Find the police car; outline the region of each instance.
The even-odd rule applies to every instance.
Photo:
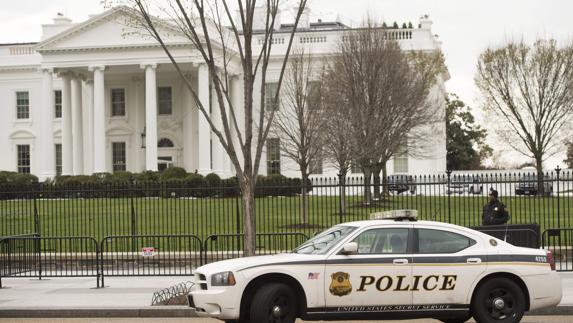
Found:
[[[562,297],[561,282],[555,270],[552,254],[545,250],[516,247],[496,238],[464,227],[432,221],[416,221],[416,211],[382,213],[382,219],[339,224],[319,234],[288,254],[241,258],[208,264],[197,269],[195,275],[195,288],[188,296],[189,305],[194,308],[199,316],[211,317],[230,322],[294,322],[297,317],[310,320],[435,318],[447,322],[466,322],[472,315],[477,322],[519,322],[525,311],[558,305]]]

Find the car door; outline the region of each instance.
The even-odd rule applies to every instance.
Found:
[[[486,270],[486,260],[477,241],[462,232],[436,226],[420,225],[415,225],[414,236],[414,250],[412,271],[413,279],[412,288],[414,305],[441,304],[461,304],[465,305],[468,292],[476,279]]]
[[[375,312],[383,310],[377,306],[384,305],[410,305],[412,300],[411,291],[407,288],[411,284],[412,272],[411,262],[412,258],[411,250],[413,225],[408,224],[392,226],[383,226],[366,228],[355,235],[353,239],[348,240],[358,244],[358,250],[355,254],[347,255],[341,254],[341,247],[327,259],[325,269],[325,303],[327,310],[350,312],[358,311],[362,312],[367,311]]]

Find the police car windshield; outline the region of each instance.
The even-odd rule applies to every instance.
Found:
[[[309,240],[304,243],[293,251],[294,253],[303,254],[324,254],[340,241],[346,237],[355,230],[358,228],[350,226],[336,226],[321,233]]]

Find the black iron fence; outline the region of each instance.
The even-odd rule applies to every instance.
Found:
[[[419,210],[419,218],[448,222],[470,227],[481,225],[482,208],[487,202],[490,188],[499,191],[501,200],[509,209],[512,224],[537,223],[543,230],[550,228],[572,227],[573,195],[573,173],[559,170],[544,174],[541,185],[534,173],[488,173],[466,174],[450,173],[426,176],[391,176],[380,185],[372,184],[365,188],[361,177],[333,178],[316,178],[307,186],[308,196],[302,199],[300,181],[266,181],[264,187],[258,189],[255,205],[257,232],[266,233],[297,232],[309,235],[340,222],[368,219],[372,212],[406,208]],[[106,236],[143,235],[195,235],[203,239],[213,234],[242,234],[243,217],[238,188],[228,181],[216,187],[196,186],[187,182],[170,181],[169,183],[120,183],[59,185],[55,184],[17,185],[0,184],[0,237],[36,233],[42,236],[89,236],[99,241]],[[372,200],[365,201],[364,190],[372,191]],[[538,196],[542,189],[545,195]]]

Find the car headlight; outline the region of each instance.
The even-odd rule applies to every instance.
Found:
[[[214,286],[232,286],[236,284],[236,281],[234,276],[232,272],[228,271],[229,272],[225,272],[217,273],[211,276],[211,285]]]

